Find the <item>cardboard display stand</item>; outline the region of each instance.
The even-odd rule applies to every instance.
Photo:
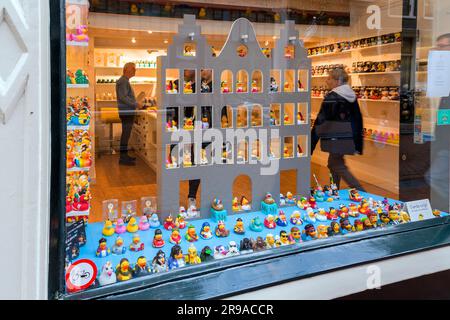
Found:
[[[269,58],[263,54],[251,22],[244,18],[240,18],[233,23],[225,44],[218,56],[213,57],[211,48],[202,35],[193,15],[185,15],[184,20],[167,51],[167,56],[158,57],[158,78],[157,90],[159,106],[158,115],[157,160],[158,210],[164,220],[167,215],[178,213],[180,201],[179,196],[180,181],[194,180],[199,179],[201,184],[201,197],[200,218],[209,218],[211,203],[215,197],[221,199],[228,214],[232,214],[232,193],[233,183],[238,176],[245,175],[251,179],[252,197],[252,211],[260,211],[260,202],[269,191],[278,203],[280,191],[280,170],[296,170],[297,190],[290,190],[294,193],[308,195],[310,190],[310,131],[309,120],[301,124],[296,123],[299,104],[307,105],[307,110],[302,110],[304,118],[309,119],[310,110],[310,96],[311,64],[293,21],[286,21],[283,29]],[[247,135],[247,161],[243,162],[238,161],[238,141],[234,137],[232,144],[233,162],[229,163],[200,164],[201,147],[211,140],[212,132],[222,132],[224,141],[231,130],[222,128],[221,123],[222,107],[231,106],[233,129],[236,133],[238,108],[247,107],[247,125],[240,129],[245,132],[256,132],[256,139],[260,139],[260,160],[251,162],[252,138]],[[184,107],[193,107],[194,120],[199,121],[202,116],[202,107],[212,107],[212,128],[202,130],[201,125],[190,131],[183,130]],[[290,107],[292,125],[285,125],[282,120],[279,126],[270,126],[270,110],[272,104],[278,104],[280,108],[281,120],[284,116],[287,103]],[[194,145],[195,165],[188,167],[183,166],[183,144],[193,142],[196,135],[204,136],[203,141]],[[212,69],[212,93],[201,93],[201,69]],[[195,70],[195,93],[188,94],[184,93],[184,70]],[[167,70],[178,70],[178,80],[177,93],[170,93],[166,90]],[[269,159],[269,145],[263,142],[265,134],[269,143],[272,138],[279,138],[279,159]],[[254,128],[249,120],[254,104],[262,107],[262,125]],[[177,132],[169,132],[166,128],[167,114],[177,107]],[[230,93],[221,93],[222,72],[227,70],[231,74]],[[166,163],[170,145],[174,145],[172,153],[176,155],[179,166],[168,170]],[[285,137],[292,137],[293,158],[284,158],[283,153]],[[279,73],[279,92],[270,92],[271,70]],[[260,92],[252,92],[252,80],[255,70],[262,77],[259,81],[262,86]],[[303,147],[304,156],[297,157],[297,140],[300,135],[308,145]],[[237,79],[245,79],[240,83],[248,92],[238,92]],[[303,87],[299,89],[298,82],[300,73],[304,74]],[[195,52],[186,54],[186,44]],[[290,80],[290,87],[284,91],[284,83]],[[213,147],[209,145],[206,149],[210,155]],[[180,137],[180,142],[173,142],[173,137]]]

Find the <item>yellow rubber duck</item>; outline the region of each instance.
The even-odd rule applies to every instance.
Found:
[[[112,236],[115,232],[115,230],[111,221],[110,220],[106,220],[102,232],[103,235],[106,236]]]
[[[116,276],[118,281],[126,281],[131,279],[132,277],[132,272],[128,259],[124,258],[122,260],[121,258],[119,265],[117,265],[116,270]]]
[[[138,231],[139,227],[135,217],[132,217],[129,222],[126,228],[127,232],[132,233],[134,233]]]
[[[185,257],[185,262],[188,264],[197,264],[201,263],[201,260],[197,253],[197,250],[193,243],[191,244],[187,251],[188,251],[188,253]]]

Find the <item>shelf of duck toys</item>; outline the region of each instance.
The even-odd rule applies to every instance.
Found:
[[[393,48],[394,49],[399,48],[401,44],[401,42],[394,42],[396,43],[383,44],[372,46],[357,48],[334,52],[329,52],[320,54],[312,55],[308,55],[308,58],[317,58],[334,56],[341,55],[350,54],[353,52],[359,52],[374,49],[382,49],[380,50]]]

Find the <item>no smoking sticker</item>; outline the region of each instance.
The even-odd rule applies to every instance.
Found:
[[[75,262],[69,267],[66,273],[65,277],[67,290],[71,293],[87,289],[89,287],[93,284],[97,276],[97,268],[94,262],[90,260],[86,259],[82,259]]]

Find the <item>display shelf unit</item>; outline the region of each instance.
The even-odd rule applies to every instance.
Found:
[[[349,75],[355,76],[359,76],[376,75],[393,75],[391,74],[399,75],[400,73],[400,71],[389,71],[387,72],[372,72],[354,73],[350,73]]]
[[[371,50],[375,49],[380,50],[391,48],[398,48],[401,46],[401,42],[397,41],[392,43],[382,44],[371,46],[362,47],[345,50],[337,52],[332,52],[320,54],[312,55],[308,55],[309,58],[316,58],[325,57],[336,56],[346,54],[350,54],[353,52],[359,52],[367,50]]]
[[[91,84],[67,84],[67,88],[70,89],[89,89],[90,85]]]

